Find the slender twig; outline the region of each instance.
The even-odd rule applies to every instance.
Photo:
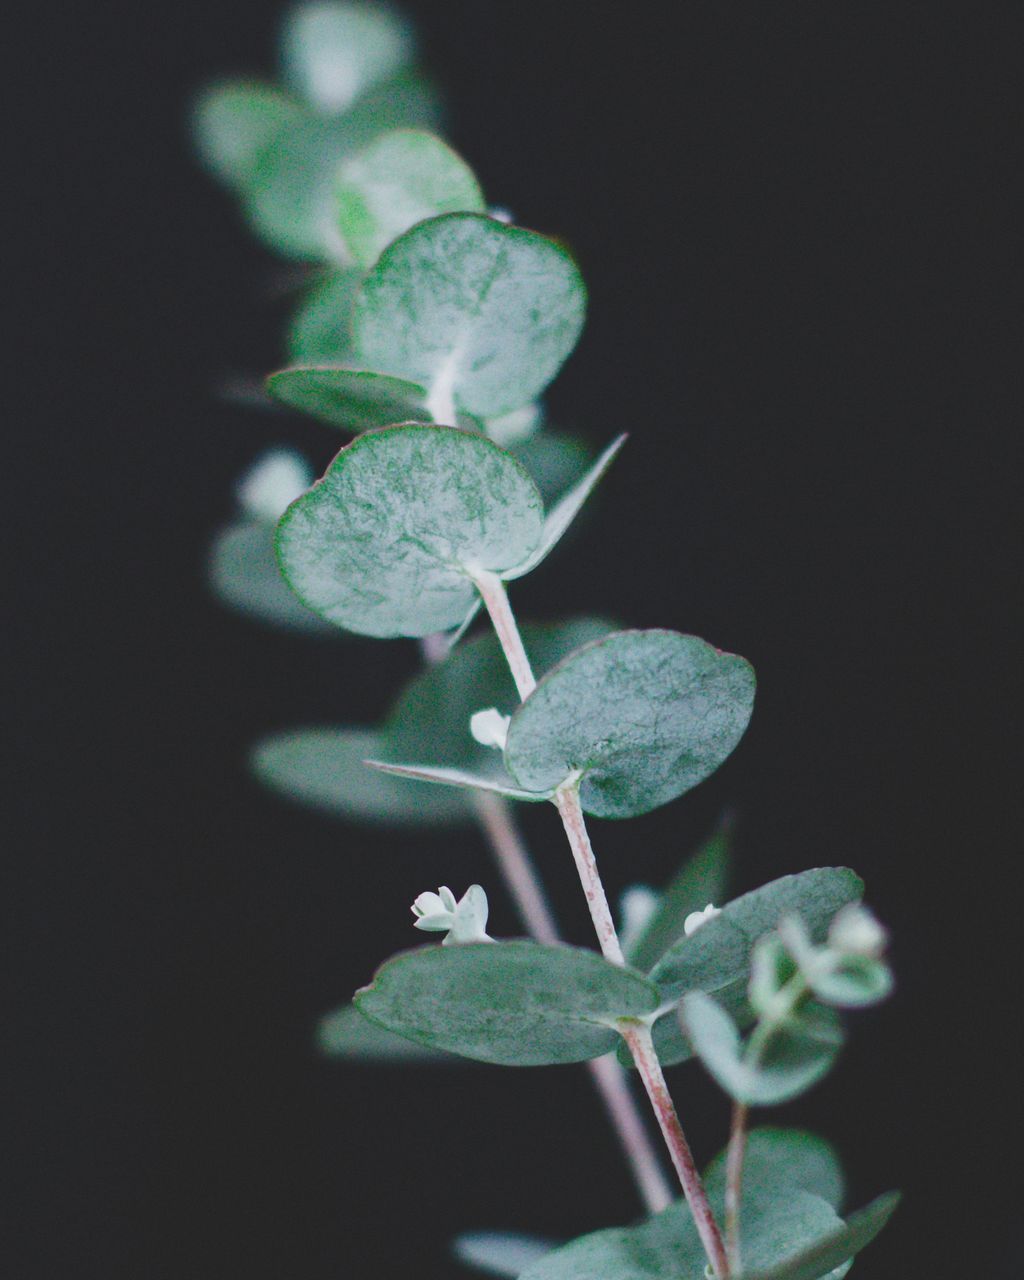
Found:
[[[473,807],[478,822],[491,847],[500,873],[528,932],[535,940],[550,945],[561,941],[557,925],[548,905],[541,882],[505,798],[493,793],[473,792]],[[673,1201],[672,1192],[630,1086],[628,1075],[612,1055],[585,1063],[625,1155],[644,1206],[649,1213],[659,1213]],[[427,665],[434,665],[446,656],[448,649],[446,636],[425,636],[421,641],[421,651]]]
[[[731,1129],[726,1161],[725,1212],[725,1229],[726,1249],[731,1268],[737,1273],[741,1269],[740,1224],[743,1167],[747,1138],[748,1107],[743,1103],[734,1100],[732,1115]]]
[[[721,1235],[665,1081],[648,1025],[632,1020],[623,1020],[619,1025],[649,1097],[704,1248],[715,1275],[721,1280],[730,1277],[730,1267]],[[579,776],[568,779],[556,792],[555,799],[583,887],[602,952],[612,963],[625,964],[624,958],[592,848],[579,799]],[[484,570],[473,575],[522,700],[537,686],[502,581]]]

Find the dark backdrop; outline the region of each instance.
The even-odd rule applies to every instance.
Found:
[[[522,613],[542,618],[598,608],[631,623],[688,629],[753,659],[762,689],[752,729],[729,765],[688,799],[633,824],[598,824],[595,837],[611,887],[663,878],[727,803],[739,811],[738,889],[820,862],[850,862],[867,877],[871,903],[894,930],[899,993],[883,1010],[857,1018],[841,1068],[786,1116],[818,1127],[843,1147],[857,1201],[899,1184],[908,1202],[861,1269],[866,1276],[1018,1275],[1010,1122],[1020,1065],[999,1041],[1017,1003],[1018,901],[1006,888],[1018,855],[1010,715],[1010,358],[1021,336],[1005,304],[1017,244],[1009,204],[1016,6],[917,4],[496,5],[415,3],[427,60],[449,96],[451,137],[522,222],[569,238],[593,292],[586,338],[549,398],[555,417],[600,443],[625,427],[633,434],[584,533],[515,593]],[[335,1067],[316,1058],[310,1029],[410,935],[408,901],[437,882],[490,884],[497,932],[517,928],[474,835],[383,836],[290,809],[248,780],[243,753],[255,735],[305,719],[373,720],[416,660],[411,645],[312,642],[266,632],[220,611],[203,587],[204,552],[238,473],[264,445],[294,441],[323,464],[338,443],[327,429],[217,400],[224,373],[263,373],[278,363],[281,308],[267,299],[277,268],[190,159],[185,120],[189,95],[212,74],[269,68],[277,4],[219,0],[148,6],[111,2],[38,11],[29,38],[8,43],[26,77],[13,109],[7,192],[26,198],[24,228],[8,245],[10,273],[23,276],[7,390],[9,563],[17,588],[7,632],[15,733],[7,858],[13,1136],[8,1142],[11,1275],[167,1278],[453,1275],[445,1240],[466,1224],[573,1233],[633,1215],[636,1201],[581,1072],[473,1068],[413,1075]],[[530,813],[528,827],[573,939],[589,935],[551,814]],[[700,1155],[712,1153],[726,1123],[722,1100],[691,1066],[675,1082]]]

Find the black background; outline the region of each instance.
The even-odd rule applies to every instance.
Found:
[[[868,880],[870,902],[893,929],[899,993],[886,1008],[858,1018],[840,1069],[785,1115],[835,1138],[848,1158],[854,1201],[902,1185],[906,1206],[856,1272],[869,1277],[1020,1275],[1012,1152],[1018,1061],[1000,1040],[1017,1009],[1016,780],[1007,763],[1016,654],[1010,629],[1011,365],[1021,334],[1006,305],[1018,244],[1010,209],[1017,6],[898,4],[496,5],[415,3],[426,61],[448,95],[449,135],[477,168],[490,197],[575,246],[592,292],[584,342],[549,396],[553,416],[599,443],[625,428],[633,434],[583,532],[514,594],[522,615],[548,617],[587,610],[695,632],[752,658],[761,684],[754,725],[729,765],[689,798],[643,820],[595,829],[609,887],[664,878],[727,803],[739,811],[738,890],[816,863],[852,863]],[[635,1197],[581,1071],[368,1071],[327,1065],[312,1050],[311,1027],[411,936],[407,904],[438,881],[489,885],[497,933],[518,928],[475,835],[384,836],[290,809],[247,779],[243,754],[256,735],[305,720],[374,721],[416,659],[411,645],[301,641],[223,614],[203,587],[204,548],[230,512],[233,479],[264,445],[297,442],[322,466],[339,443],[328,429],[218,400],[225,374],[262,374],[280,361],[279,269],[189,157],[189,95],[215,73],[270,70],[277,4],[184,0],[168,7],[117,3],[49,9],[10,50],[26,78],[13,110],[7,191],[27,199],[23,231],[6,245],[19,292],[7,389],[8,569],[17,582],[8,631],[15,743],[6,863],[12,1138],[4,1142],[12,1276],[168,1278],[454,1275],[445,1243],[457,1228],[490,1225],[566,1235],[634,1216]],[[530,812],[527,827],[571,938],[589,940],[553,814]],[[693,1066],[675,1075],[677,1098],[702,1158],[721,1145],[726,1109]]]

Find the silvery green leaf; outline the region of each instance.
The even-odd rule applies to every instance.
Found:
[[[388,1031],[366,1018],[352,1005],[345,1005],[321,1019],[317,1031],[317,1041],[320,1049],[326,1056],[344,1061],[374,1064],[401,1063],[456,1065],[466,1061],[457,1056],[430,1049]]]
[[[475,1059],[505,1065],[530,1066],[577,1062],[601,1056],[614,1048],[619,1036],[612,1024],[620,1017],[644,1017],[657,1003],[657,989],[637,972],[611,963],[594,951],[564,946],[548,946],[529,941],[425,947],[396,955],[378,970],[371,985],[356,992],[355,1002],[361,1012],[390,1030],[424,1044]]]
[[[585,443],[580,438],[546,428],[525,439],[505,446],[525,467],[538,486],[546,504],[553,503],[581,478],[588,468],[592,455]]]
[[[636,967],[646,972],[675,943],[684,937],[683,926],[686,916],[710,902],[720,903],[724,900],[731,861],[732,823],[724,820],[712,834],[682,866],[676,876],[659,896],[657,908],[631,946],[626,960]]]
[[[361,268],[369,269],[389,243],[421,221],[444,213],[482,211],[486,206],[476,177],[462,158],[435,135],[419,130],[396,130],[384,134],[341,164],[335,189],[337,226],[350,256]]]
[[[532,803],[551,799],[551,793],[530,793],[516,788],[501,778],[440,766],[393,763],[370,758],[365,763],[371,768],[394,776],[468,790],[481,790],[502,795],[509,798]]]
[[[415,51],[411,29],[396,14],[381,6],[370,4],[320,2],[302,4],[289,13],[283,29],[281,50],[283,75],[290,87],[319,110],[330,113],[343,113],[370,87],[393,76],[411,61]]]
[[[842,1030],[835,1012],[822,1006],[810,1004],[781,1025],[767,1038],[763,1052],[755,1058],[742,1046],[738,1028],[723,1008],[704,992],[694,991],[682,999],[681,1016],[686,1033],[702,1062],[717,1082],[733,1099],[748,1105],[776,1105],[798,1096],[820,1080],[832,1066],[842,1046]]]
[[[814,966],[807,974],[809,984],[817,997],[826,1004],[841,1008],[860,1008],[872,1005],[885,999],[891,994],[894,983],[891,969],[885,961],[876,957],[848,955],[836,958],[834,962]]]
[[[599,481],[608,469],[627,438],[623,433],[608,446],[582,478],[565,493],[546,514],[540,543],[524,563],[501,575],[507,580],[518,578],[527,574],[544,560],[567,530]]]
[[[429,422],[431,417],[425,407],[426,393],[424,388],[402,380],[366,371],[331,367],[299,366],[284,369],[269,376],[266,383],[268,392],[275,400],[332,425],[354,433],[398,423],[414,421]]]
[[[846,1273],[845,1264],[870,1244],[885,1226],[899,1204],[900,1196],[898,1192],[889,1192],[850,1216],[848,1220],[823,1233],[795,1256],[768,1267],[759,1266],[748,1273],[744,1271],[744,1280],[820,1280],[824,1277],[840,1276]]]
[[[602,817],[632,817],[647,812],[695,787],[727,758],[743,734],[753,708],[754,672],[744,659],[717,650],[699,639],[666,630],[620,632],[580,649],[547,675],[513,715],[505,752],[506,767],[515,781],[526,790],[549,790],[581,774],[580,797],[584,810]]]
[[[346,359],[351,343],[351,315],[354,297],[362,276],[358,270],[341,268],[325,271],[306,292],[293,317],[288,330],[287,345],[290,362],[294,365],[337,365]]]
[[[759,937],[774,930],[785,915],[800,915],[814,939],[823,939],[833,916],[840,907],[863,896],[864,884],[850,868],[840,868],[817,868],[780,878],[725,905],[720,914],[689,936],[680,938],[660,959],[649,974],[663,992],[666,1000],[675,1000],[688,991],[699,990],[720,996],[736,988],[745,989],[749,976],[751,951]]]
[[[458,411],[484,417],[506,414],[534,400],[555,376],[577,342],[584,320],[585,290],[577,265],[564,249],[537,233],[506,225],[479,214],[454,213],[421,222],[389,245],[363,282],[355,304],[353,326],[355,355],[366,367],[426,386],[434,420],[450,424]]]
[[[303,108],[292,98],[271,86],[257,82],[236,81],[212,85],[203,91],[196,103],[193,114],[193,128],[197,149],[207,168],[228,185],[241,189],[250,180],[260,153],[268,147],[279,134],[295,126],[304,116]]]
[[[256,745],[250,760],[259,780],[290,799],[352,820],[401,826],[444,824],[469,820],[471,814],[461,792],[413,781],[393,779],[366,767],[364,760],[384,749],[378,732],[357,729],[310,728],[271,736]]]
[[[321,634],[341,634],[303,605],[283,580],[273,550],[273,526],[260,521],[241,521],[221,530],[216,537],[210,552],[209,578],[212,589],[221,601],[244,614],[278,626]]]
[[[538,544],[544,524],[540,494],[520,464],[485,438],[450,428],[404,425],[361,435],[337,455],[320,482],[287,510],[278,527],[277,551],[285,578],[302,601],[321,616],[350,630],[376,636],[422,636],[460,625],[477,597],[472,572],[483,570],[498,573],[524,560]]]
[[[557,1247],[554,1241],[510,1232],[488,1231],[463,1232],[453,1242],[453,1251],[457,1259],[468,1266],[492,1275],[514,1280],[529,1266]]]
[[[273,249],[292,257],[345,264],[347,252],[336,228],[334,186],[339,163],[385,129],[432,124],[436,111],[431,88],[414,75],[382,85],[359,99],[354,108],[342,116],[326,116],[307,113],[282,130],[257,155],[244,190],[246,212],[254,229]]]
[[[833,1146],[823,1138],[803,1130],[768,1126],[754,1128],[748,1135],[743,1163],[743,1186],[746,1192],[768,1195],[781,1186],[790,1186],[822,1198],[837,1211],[841,1208],[844,1192],[844,1181],[841,1164]],[[727,1153],[724,1149],[705,1170],[704,1179],[708,1194],[716,1197],[724,1194]]]

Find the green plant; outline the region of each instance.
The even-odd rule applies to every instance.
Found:
[[[290,365],[267,379],[271,398],[355,434],[318,480],[289,452],[262,459],[238,490],[246,517],[218,538],[212,581],[227,602],[280,625],[419,640],[425,665],[381,728],[320,728],[276,736],[255,749],[257,775],[292,798],[349,816],[394,823],[480,823],[531,938],[499,942],[487,936],[487,899],[482,886],[417,894],[413,925],[445,940],[396,955],[320,1029],[326,1050],[345,1057],[418,1059],[450,1054],[512,1066],[588,1062],[649,1213],[637,1226],[600,1231],[557,1249],[517,1237],[467,1236],[456,1247],[470,1264],[532,1280],[716,1275],[781,1280],[841,1276],[889,1218],[897,1199],[886,1195],[844,1221],[838,1213],[843,1181],[830,1146],[798,1130],[748,1127],[748,1110],[789,1101],[823,1078],[845,1036],[838,1011],[879,1002],[891,988],[884,932],[861,902],[863,884],[850,869],[825,867],[787,876],[722,905],[730,840],[724,828],[689,860],[663,894],[635,890],[624,904],[625,928],[615,926],[585,819],[640,816],[687,793],[725,762],[745,731],[754,705],[754,674],[747,661],[679,632],[620,630],[596,618],[520,630],[506,588],[552,553],[624,444],[620,436],[595,460],[546,426],[539,399],[580,339],[586,291],[570,251],[487,210],[477,181],[462,159],[422,126],[433,114],[433,97],[410,67],[412,37],[390,13],[353,5],[316,4],[297,9],[286,26],[284,62],[291,91],[255,84],[217,86],[199,102],[196,133],[208,165],[237,192],[255,228],[278,251],[320,264],[289,329]],[[513,818],[512,802],[549,803],[557,810],[594,924],[600,952],[563,945]],[[662,1070],[696,1056],[734,1102],[728,1149],[699,1175]],[[652,1108],[685,1199],[674,1196],[638,1109],[629,1072],[634,1069]],[[482,609],[493,631],[466,637]]]

